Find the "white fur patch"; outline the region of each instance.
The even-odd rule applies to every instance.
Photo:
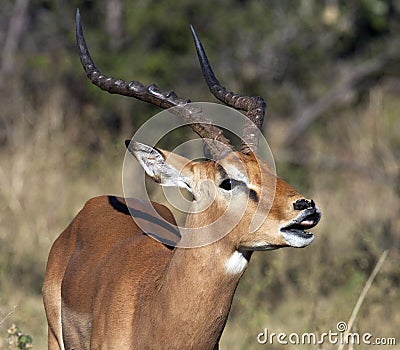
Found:
[[[60,326],[59,331],[60,333],[56,335],[58,338],[60,349],[61,350],[65,350],[64,343],[63,344],[62,329],[62,320],[61,315],[60,313],[59,322],[59,328]]]
[[[229,274],[234,275],[242,273],[247,266],[248,262],[241,252],[237,251],[235,251],[229,258],[226,262],[225,265],[226,272]]]

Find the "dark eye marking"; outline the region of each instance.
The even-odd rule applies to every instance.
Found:
[[[259,200],[258,195],[256,191],[252,189],[248,189],[246,183],[242,181],[236,180],[231,178],[227,178],[223,180],[219,186],[221,188],[227,191],[231,191],[234,187],[239,186],[245,186],[246,190],[248,190],[248,194],[250,199],[255,202],[257,203]]]
[[[226,178],[228,179],[223,180],[219,186],[221,188],[228,191],[232,190],[235,187],[240,185],[244,185],[244,182],[236,180],[230,178]]]
[[[255,202],[257,203],[259,201],[258,194],[252,189],[250,189],[249,194],[249,198]]]

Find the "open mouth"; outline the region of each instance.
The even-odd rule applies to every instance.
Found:
[[[306,230],[310,229],[317,225],[321,218],[321,214],[318,208],[311,208],[302,211],[299,216],[290,223],[280,229],[285,240],[290,246],[299,248],[304,247],[310,244],[314,240],[314,235]]]

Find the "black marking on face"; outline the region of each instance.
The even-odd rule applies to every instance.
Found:
[[[231,178],[227,178],[223,180],[219,186],[221,188],[227,191],[229,191],[238,186],[245,186],[245,183],[241,181],[236,180]]]
[[[315,206],[315,204],[313,200],[310,201],[305,199],[300,199],[293,203],[293,206],[294,210],[303,210],[316,207]]]
[[[259,199],[258,195],[256,191],[248,188],[245,182],[231,178],[229,178],[227,173],[223,167],[219,164],[216,164],[216,169],[224,180],[220,183],[219,187],[227,191],[231,191],[234,187],[239,186],[244,186],[249,192],[249,197],[253,202],[258,203]]]
[[[256,203],[260,202],[259,201],[258,195],[256,191],[252,189],[250,189],[249,192],[249,198]]]

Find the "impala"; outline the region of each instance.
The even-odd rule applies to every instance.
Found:
[[[262,127],[265,111],[265,104],[263,98],[242,96],[228,91],[219,83],[211,68],[201,43],[192,27],[195,45],[205,80],[214,96],[227,105],[246,112],[247,122],[244,128],[242,146],[236,151],[224,135],[223,130],[191,110],[187,100],[180,99],[174,92],[164,93],[154,85],[145,86],[136,81],[128,82],[103,75],[95,65],[88,52],[77,10],[76,19],[76,34],[81,62],[89,79],[98,87],[109,92],[133,97],[163,108],[178,107],[178,113],[206,143],[210,157],[203,161],[192,161],[176,154],[134,141],[127,143],[129,152],[135,157],[148,175],[163,186],[177,186],[190,191],[194,197],[187,215],[185,229],[211,226],[213,230],[223,227],[211,225],[231,206],[224,223],[239,217],[237,224],[222,238],[202,247],[191,248],[173,247],[154,239],[159,220],[150,215],[141,217],[153,224],[153,233],[145,232],[130,215],[131,211],[143,212],[140,200],[105,196],[90,199],[54,243],[49,254],[43,291],[44,302],[48,324],[48,349],[218,349],[218,344],[226,322],[236,288],[254,251],[277,249],[285,246],[304,247],[312,242],[314,235],[306,231],[317,224],[321,215],[313,200],[306,199],[288,184],[276,176],[269,165],[257,155],[258,131]],[[157,215],[174,227],[176,221],[168,208],[160,204],[153,203]],[[268,206],[267,215],[251,228],[257,209]]]

